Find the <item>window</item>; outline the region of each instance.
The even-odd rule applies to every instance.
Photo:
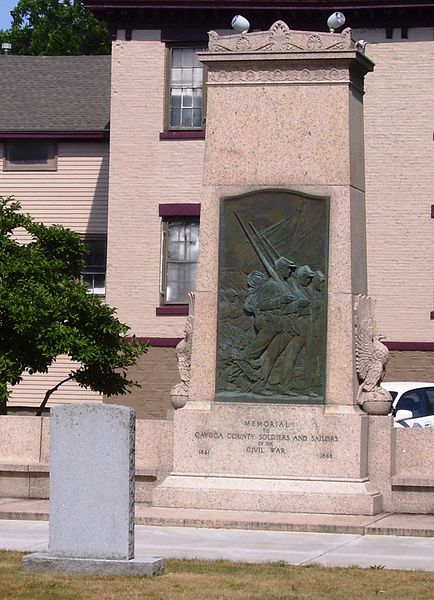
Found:
[[[402,395],[397,404],[395,411],[395,415],[398,410],[408,410],[412,412],[414,418],[418,418],[424,416],[424,403],[422,394],[420,390],[412,390],[414,391],[407,392]]]
[[[424,390],[428,400],[428,414],[430,415],[434,415],[434,388],[428,388]]]
[[[199,242],[199,219],[195,217],[175,217],[163,220],[163,233],[162,280],[161,299],[163,304],[188,304],[188,293],[195,289],[196,274]]]
[[[189,47],[174,47],[169,50],[170,56],[168,78],[168,110],[167,121],[168,129],[203,129],[203,65],[199,61],[196,53],[200,49]]]
[[[87,245],[89,252],[85,258],[86,264],[82,272],[81,278],[83,283],[87,285],[89,293],[100,295],[105,295],[106,259],[106,238],[94,239],[85,238],[83,242]]]
[[[57,143],[52,140],[17,140],[15,141],[8,141],[5,145],[4,170],[9,171],[16,171],[57,170]]]

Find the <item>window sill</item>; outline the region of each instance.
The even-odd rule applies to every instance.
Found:
[[[156,308],[156,316],[188,316],[189,312],[189,308],[188,304],[180,304],[178,305],[171,305],[161,306]]]
[[[172,130],[170,131],[166,131],[160,132],[159,137],[160,135],[160,140],[192,140],[205,139],[205,130]]]

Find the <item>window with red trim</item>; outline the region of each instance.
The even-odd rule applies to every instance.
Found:
[[[197,54],[202,48],[176,46],[168,48],[167,91],[166,130],[202,130],[204,122],[204,68],[198,59]]]
[[[176,205],[160,205],[160,217],[162,217],[162,246],[160,304],[164,306],[171,305],[188,305],[188,293],[195,290],[199,243],[199,222],[200,204],[184,204]]]

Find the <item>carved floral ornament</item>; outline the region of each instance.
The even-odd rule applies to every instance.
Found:
[[[347,28],[341,33],[310,32],[308,31],[290,30],[286,23],[279,20],[274,23],[268,31],[255,32],[246,34],[235,34],[220,36],[216,31],[209,31],[209,52],[317,52],[345,50],[355,50],[356,44],[351,35],[351,29]],[[364,50],[359,45],[359,50]]]
[[[296,83],[301,82],[305,83],[330,82],[341,82],[348,81],[349,76],[347,69],[338,69],[334,68],[328,69],[309,69],[305,68],[277,69],[263,69],[258,71],[246,68],[240,68],[236,70],[229,68],[208,72],[208,83],[265,83],[292,82]]]

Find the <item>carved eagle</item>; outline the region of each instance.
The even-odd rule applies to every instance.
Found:
[[[364,391],[369,392],[374,390],[380,385],[385,373],[385,367],[389,358],[389,351],[385,345],[380,341],[380,336],[376,335],[373,308],[373,302],[372,298],[362,295],[357,295],[355,302],[355,346],[356,368],[360,384],[359,395]]]

